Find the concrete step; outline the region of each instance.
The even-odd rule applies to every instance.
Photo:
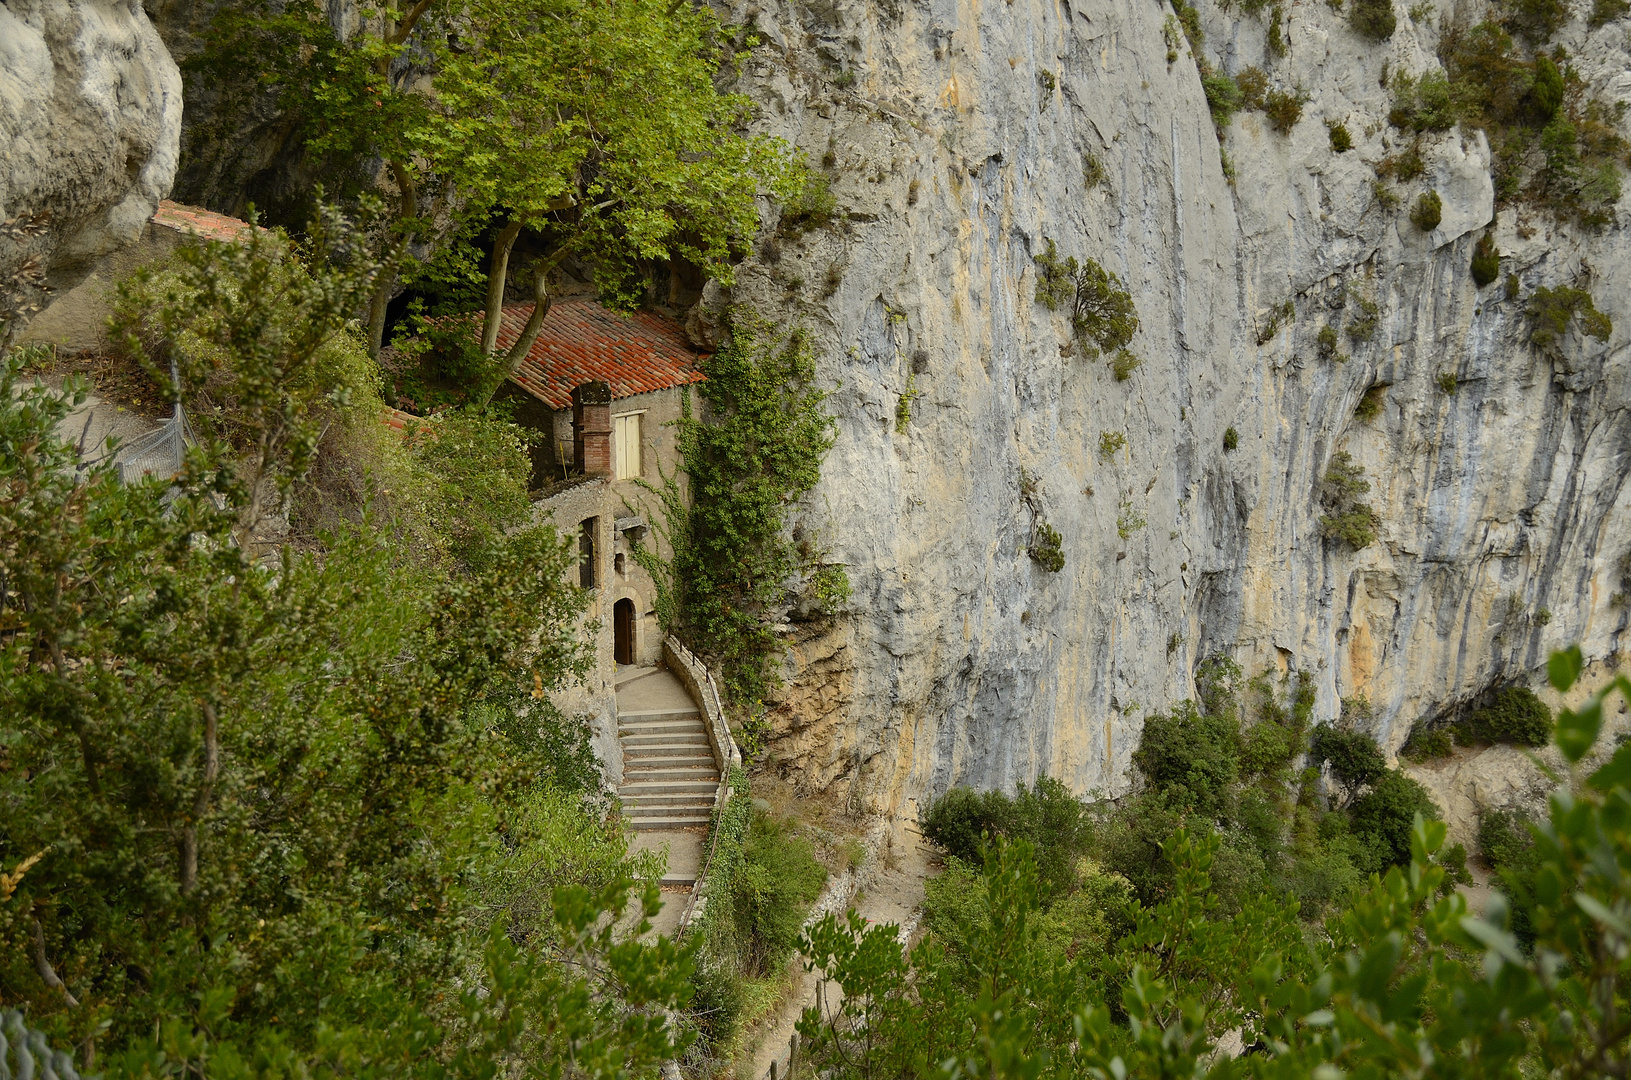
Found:
[[[661,818],[635,818],[630,821],[631,828],[638,832],[675,830],[707,826],[709,819],[708,815],[696,816],[676,816]]]
[[[713,754],[696,754],[695,747],[682,746],[678,747],[650,746],[623,752],[623,773],[633,768],[714,768]]]
[[[677,807],[698,808],[710,811],[715,803],[713,793],[691,793],[689,794],[669,794],[665,795],[651,794],[620,797],[624,808]]]
[[[631,783],[688,781],[705,781],[710,784],[717,785],[719,778],[717,771],[711,768],[669,768],[638,770],[625,770],[625,780]]]
[[[660,803],[653,798],[651,802],[643,799],[637,803],[631,803],[627,799],[623,799],[623,817],[669,817],[678,814],[689,817],[700,815],[708,818],[713,812],[713,798],[705,802],[694,799],[688,803]]]
[[[701,713],[695,707],[689,708],[657,710],[619,711],[618,720],[620,725],[632,722],[657,722],[693,719],[700,721]]]
[[[693,719],[683,719],[670,721],[638,722],[620,725],[619,730],[620,737],[671,732],[698,733],[706,735],[706,728],[700,721]]]
[[[667,745],[676,746],[695,746],[705,749],[711,754],[711,748],[705,732],[701,730],[687,731],[679,731],[635,734],[625,733],[620,737],[624,748]]]
[[[667,782],[635,782],[625,783],[619,790],[619,795],[624,798],[648,795],[684,794],[704,794],[711,799],[717,791],[717,782],[704,780],[688,780]]]
[[[649,765],[655,762],[678,762],[702,764],[713,767],[715,763],[711,751],[706,747],[658,745],[642,747],[624,748],[625,768],[634,764]]]

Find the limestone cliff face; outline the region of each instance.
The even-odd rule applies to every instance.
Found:
[[[1390,136],[1381,71],[1435,67],[1433,31],[1404,17],[1391,42],[1369,45],[1324,4],[1290,5],[1285,58],[1267,56],[1264,21],[1203,7],[1210,60],[1232,72],[1250,63],[1310,95],[1299,123],[1280,135],[1257,112],[1238,115],[1223,144],[1236,176],[1230,184],[1193,59],[1167,60],[1166,7],[1145,1],[757,2],[732,13],[764,38],[743,73],[767,129],[795,142],[832,177],[843,224],[766,242],[739,278],[733,297],[800,318],[816,335],[840,435],[802,521],[851,571],[853,610],[830,625],[796,627],[772,753],[807,785],[848,790],[852,803],[891,810],[954,782],[1003,787],[1050,772],[1080,791],[1122,792],[1145,712],[1191,695],[1194,662],[1214,650],[1232,653],[1250,670],[1295,668],[1315,673],[1324,717],[1349,694],[1369,695],[1384,743],[1396,748],[1414,721],[1490,685],[1538,671],[1550,647],[1576,639],[1593,659],[1620,649],[1630,419],[1625,408],[1631,243],[1619,225],[1589,236],[1523,210],[1502,213],[1494,233],[1521,298],[1472,283],[1469,257],[1494,209],[1484,137],[1455,131],[1430,141],[1428,175],[1400,192],[1440,191],[1444,219],[1430,234],[1375,201],[1370,184]],[[1050,240],[1119,274],[1135,297],[1142,326],[1131,347],[1145,362],[1126,382],[1070,350],[1066,321],[1035,302],[1035,258]],[[1587,286],[1616,324],[1608,343],[1572,336],[1554,357],[1531,348],[1521,295],[1556,283]],[[1317,483],[1340,450],[1365,467],[1379,540],[1357,553],[1321,539]],[[1624,24],[1560,35],[1594,90],[1613,101],[1631,95]],[[1340,341],[1346,362],[1320,357],[1318,331],[1359,318],[1374,303],[1377,327],[1369,342]],[[1066,566],[1051,574],[1026,555],[1039,519],[1062,534]],[[1363,422],[1354,409],[1370,387],[1386,386],[1381,414]],[[1346,122],[1356,147],[1333,154],[1324,120]],[[1103,433],[1122,433],[1126,446],[1103,453]],[[918,392],[898,433],[897,403]]]
[[[28,219],[44,213],[46,232],[23,240],[0,236],[0,288],[29,256],[36,258],[50,288],[65,291],[85,276],[96,258],[133,242],[169,190],[176,169],[182,108],[180,74],[137,0],[8,0],[0,15],[0,219]]]

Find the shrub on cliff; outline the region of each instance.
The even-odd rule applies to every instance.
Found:
[[[1370,733],[1327,726],[1317,727],[1312,743],[1312,760],[1329,762],[1334,776],[1349,789],[1356,789],[1376,781],[1386,769],[1386,759]]]
[[[1596,308],[1592,296],[1585,290],[1568,286],[1558,286],[1554,288],[1539,287],[1532,295],[1525,310],[1531,321],[1530,342],[1543,350],[1557,348],[1572,322],[1578,316],[1580,332],[1605,342],[1613,330],[1611,318]]]
[[[1544,746],[1552,726],[1552,712],[1529,687],[1514,686],[1497,691],[1490,705],[1471,711],[1455,728],[1456,739],[1464,745],[1485,744],[1508,744],[1524,746]]]
[[[994,841],[1024,839],[1033,845],[1046,896],[1061,894],[1070,888],[1076,862],[1085,853],[1092,834],[1083,804],[1057,779],[1043,775],[1031,787],[1021,783],[1013,797],[994,791],[981,793],[957,786],[930,802],[918,821],[924,838],[951,856],[971,865],[979,866]]]
[[[1049,238],[1046,251],[1035,257],[1037,268],[1036,300],[1052,310],[1069,310],[1072,331],[1088,359],[1095,359],[1101,352],[1114,353],[1125,349],[1138,329],[1139,321],[1133,299],[1116,274],[1106,270],[1091,257],[1080,263],[1074,256],[1060,260],[1055,242]]]
[[[1421,194],[1410,213],[1410,220],[1421,232],[1430,232],[1438,227],[1442,219],[1442,199],[1436,191],[1430,190]]]
[[[1499,267],[1500,253],[1494,242],[1493,234],[1487,231],[1480,238],[1475,247],[1471,263],[1471,274],[1477,287],[1482,288],[1495,281],[1499,276]]]
[[[1352,0],[1349,9],[1349,22],[1354,30],[1370,40],[1378,42],[1386,40],[1394,33],[1397,23],[1391,0]]]
[[[1370,483],[1364,479],[1364,469],[1352,461],[1348,452],[1341,451],[1334,455],[1318,491],[1319,502],[1327,511],[1319,520],[1322,535],[1346,545],[1353,550],[1360,550],[1374,542],[1377,516],[1368,503],[1360,501],[1360,496],[1370,490]]]

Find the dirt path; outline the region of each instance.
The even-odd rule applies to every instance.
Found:
[[[933,853],[919,835],[914,822],[881,823],[867,836],[868,859],[857,869],[834,881],[812,911],[812,921],[828,911],[844,912],[852,906],[871,923],[898,925],[902,942],[907,942],[919,927],[925,881],[935,873],[930,864]],[[739,1060],[737,1071],[738,1080],[767,1080],[773,1062],[779,1077],[786,1077],[790,1043],[797,1021],[805,1007],[816,1001],[817,976],[799,971],[794,987],[777,1015],[761,1024],[752,1041],[752,1065],[745,1072]],[[833,983],[825,990],[830,999],[840,993]]]

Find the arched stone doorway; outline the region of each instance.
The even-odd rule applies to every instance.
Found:
[[[628,665],[635,663],[636,649],[636,609],[632,598],[625,597],[614,604],[613,614],[614,632],[614,659],[617,664]]]

